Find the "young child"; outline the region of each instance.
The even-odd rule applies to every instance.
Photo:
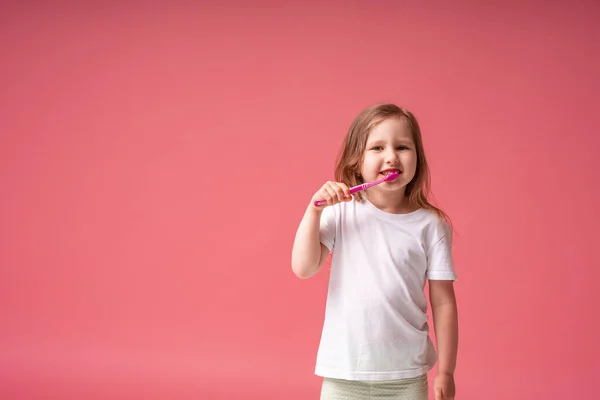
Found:
[[[453,286],[456,276],[451,251],[451,230],[447,215],[428,202],[429,172],[418,123],[410,112],[393,104],[382,104],[368,107],[355,118],[345,138],[335,171],[335,182],[326,182],[312,197],[296,233],[292,253],[292,271],[301,279],[309,278],[317,273],[331,252],[332,260],[324,324],[314,374],[323,377],[321,400],[383,399],[426,400],[428,396],[427,372],[439,361],[438,370],[433,389],[436,400],[452,400],[455,394],[454,377],[458,342],[457,309]],[[400,172],[398,177],[351,196],[348,187],[381,179],[393,171]],[[429,335],[426,298],[424,293],[425,281],[429,280],[429,292],[437,344],[437,354]],[[325,199],[328,204],[318,207],[313,203]]]

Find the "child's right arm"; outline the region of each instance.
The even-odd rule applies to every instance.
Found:
[[[316,192],[307,208],[296,233],[292,251],[292,269],[295,275],[303,280],[311,277],[316,274],[329,254],[329,250],[325,245],[320,242],[320,221],[322,212],[325,207],[344,201],[348,201],[352,200],[348,187],[345,184],[337,182],[327,182],[320,190]],[[327,205],[318,207],[314,205],[314,202],[319,200],[327,200]]]

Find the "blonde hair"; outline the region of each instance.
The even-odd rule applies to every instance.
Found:
[[[394,104],[376,104],[368,107],[356,116],[349,129],[342,144],[335,167],[335,180],[343,183],[350,187],[365,183],[359,173],[362,162],[367,141],[369,134],[374,127],[382,121],[389,118],[402,118],[407,122],[411,131],[417,155],[417,164],[415,176],[407,186],[405,195],[411,205],[434,211],[451,226],[450,218],[439,208],[431,204],[428,199],[430,192],[430,173],[422,141],[421,131],[415,116],[409,111]],[[355,198],[359,201],[363,201],[362,192]]]

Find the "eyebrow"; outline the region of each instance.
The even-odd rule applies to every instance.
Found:
[[[377,140],[375,141],[369,141],[367,142],[367,146],[372,146],[377,145],[384,144],[387,142],[384,140]],[[412,139],[406,138],[407,139],[402,139],[397,141],[398,144],[410,144],[414,145],[414,141]]]

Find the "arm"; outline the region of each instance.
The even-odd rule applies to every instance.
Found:
[[[309,205],[303,217],[296,233],[292,251],[292,269],[295,275],[303,280],[311,277],[316,274],[329,254],[329,249],[320,242],[319,232],[322,210]]]
[[[436,399],[450,399],[454,398],[454,375],[456,364],[458,344],[458,316],[457,305],[453,285],[453,281],[447,280],[429,280],[429,286],[430,298],[439,358],[438,374],[434,388]]]
[[[326,182],[314,195],[303,217],[296,233],[292,251],[292,269],[295,275],[302,279],[309,278],[316,274],[329,254],[329,249],[320,240],[321,217],[325,206],[315,206],[313,202],[323,199],[327,201],[327,205],[331,206],[339,202],[352,200],[348,187],[344,183],[334,182]]]

